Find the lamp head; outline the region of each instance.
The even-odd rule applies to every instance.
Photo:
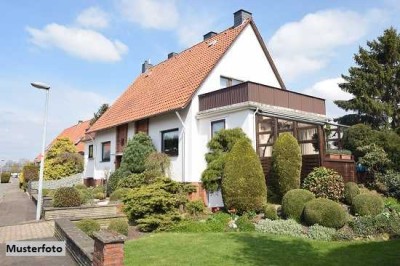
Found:
[[[50,86],[44,83],[38,82],[32,82],[31,85],[36,88],[45,90],[49,90],[50,88]]]

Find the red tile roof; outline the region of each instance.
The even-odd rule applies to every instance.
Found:
[[[247,20],[241,25],[236,27],[232,27],[192,47],[153,67],[146,72],[141,74],[103,115],[97,121],[89,130],[89,132],[97,131],[119,125],[125,123],[149,117],[162,113],[183,108],[187,105],[198,88],[242,31],[252,20]]]

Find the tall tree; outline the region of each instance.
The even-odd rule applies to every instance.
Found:
[[[99,108],[97,112],[93,114],[95,115],[93,117],[90,121],[90,125],[93,125],[104,113],[108,110],[109,106],[108,104],[102,104]]]
[[[360,47],[358,54],[353,55],[356,65],[349,69],[349,75],[341,75],[346,82],[339,84],[341,89],[354,95],[354,98],[347,101],[340,100],[334,101],[338,106],[347,111],[353,111],[356,113],[340,117],[337,121],[348,124],[362,123],[369,124],[374,128],[380,128],[385,127],[394,129],[400,127],[400,36],[395,29],[392,27],[384,31],[384,34],[375,40],[367,42],[367,48]]]

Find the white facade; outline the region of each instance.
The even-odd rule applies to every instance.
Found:
[[[211,121],[224,119],[226,128],[240,127],[254,143],[255,137],[254,110],[245,109],[223,113],[199,119],[195,118],[199,110],[199,104],[198,95],[220,89],[220,77],[226,77],[244,81],[251,81],[280,88],[279,83],[257,38],[252,26],[248,24],[202,84],[195,94],[189,106],[177,112],[185,125],[182,124],[176,112],[160,115],[149,119],[149,134],[157,150],[161,152],[161,131],[179,128],[179,155],[171,158],[171,176],[175,181],[194,182],[200,182],[202,173],[206,166],[204,156],[207,152],[207,143],[211,138]],[[96,179],[104,178],[106,171],[114,171],[116,132],[115,128],[97,132],[93,145],[95,157],[91,159],[85,158],[85,178],[92,177]],[[111,160],[107,162],[101,162],[101,142],[111,141]],[[128,124],[128,139],[134,135],[134,122]],[[87,148],[92,142],[86,142],[85,156],[88,156]]]

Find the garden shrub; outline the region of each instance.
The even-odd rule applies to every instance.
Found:
[[[398,198],[396,199],[400,200],[400,173],[392,170],[390,170],[385,173],[379,173],[375,175],[375,184],[381,184],[385,187],[384,188],[379,190],[387,196]]]
[[[61,187],[56,190],[54,194],[53,201],[53,206],[56,207],[73,207],[80,206],[81,204],[81,199],[79,191],[76,188],[72,187]]]
[[[93,188],[93,194],[102,193],[106,192],[105,191],[105,187],[101,185],[98,186]]]
[[[352,208],[354,213],[359,215],[362,216],[370,215],[374,216],[378,214],[383,212],[384,208],[384,204],[383,200],[381,196],[377,194],[370,193],[368,194],[361,194],[354,197],[353,202]]]
[[[42,189],[42,195],[43,197],[47,197],[47,196],[51,195],[53,190],[51,189]],[[54,196],[54,193],[53,194]]]
[[[139,229],[143,231],[166,230],[181,219],[179,212],[179,207],[187,202],[187,195],[184,184],[176,182],[168,178],[159,178],[156,182],[133,189],[125,195],[123,199],[124,205],[124,210],[130,220],[137,225]]]
[[[272,166],[270,181],[269,186],[272,193],[276,195],[277,198],[281,199],[283,195],[287,193],[289,190],[296,189],[300,188],[300,178],[302,163],[302,157],[300,147],[296,139],[292,134],[288,133],[280,134],[273,146],[272,153]]]
[[[3,172],[1,175],[1,183],[9,183],[10,177],[11,177],[11,173],[9,172]]]
[[[105,193],[103,192],[96,192],[93,194],[95,199],[102,200],[106,198]]]
[[[344,188],[344,184],[342,176],[333,170],[328,168],[322,167],[318,167],[313,170],[305,179],[303,183],[303,188],[308,190],[314,193],[317,198],[326,198],[331,200],[338,201],[343,198]]]
[[[20,172],[18,177],[19,181],[19,188],[23,188],[22,187],[25,181],[23,174],[23,172]]]
[[[348,182],[345,184],[344,191],[344,198],[346,203],[350,205],[352,205],[353,198],[358,195],[360,194],[360,190],[358,186],[355,182]]]
[[[93,193],[93,189],[89,188],[85,189],[79,189],[80,200],[81,204],[84,204],[89,203],[93,200],[94,196]]]
[[[282,200],[282,210],[284,215],[288,218],[293,219],[299,222],[301,221],[302,216],[305,204],[309,201],[315,199],[315,195],[311,192],[307,190],[303,189],[295,189],[291,190],[285,194]]]
[[[354,239],[355,238],[355,234],[352,228],[347,225],[345,225],[345,226],[337,230],[334,236],[333,235],[333,240],[340,241],[350,241]]]
[[[255,226],[253,222],[250,219],[248,215],[243,215],[239,217],[238,217],[236,221],[235,222],[239,231],[246,232],[256,231],[255,230]]]
[[[264,220],[260,220],[255,226],[255,227],[257,231],[271,234],[279,235],[283,235],[297,237],[306,237],[304,230],[302,225],[291,219],[285,220],[277,220],[273,221],[273,220],[266,219]]]
[[[112,173],[111,174],[107,182],[107,194],[110,195],[113,191],[117,189],[117,186],[120,180],[125,177],[130,175],[130,173],[120,168],[119,168]]]
[[[224,172],[224,176],[222,180],[222,194],[225,206],[229,209],[235,209],[240,213],[252,211],[258,211],[262,210],[263,206],[266,202],[267,193],[265,179],[262,167],[259,158],[250,143],[247,139],[239,139],[236,143],[226,158],[226,162]]]
[[[131,174],[128,176],[123,177],[118,181],[117,188],[137,188],[145,184],[147,184],[146,179],[146,175],[143,173],[139,173],[141,174]]]
[[[203,213],[205,208],[204,204],[202,200],[197,200],[195,201],[191,201],[186,204],[186,208],[187,212],[191,215],[196,216],[199,214]]]
[[[222,179],[224,175],[224,171],[226,156],[232,149],[236,142],[241,139],[244,139],[250,142],[246,135],[241,128],[236,128],[232,129],[223,129],[214,134],[213,138],[208,142],[207,146],[210,150],[205,156],[207,164],[206,168],[203,172],[201,177],[202,185],[207,191],[212,192],[217,191],[220,187]]]
[[[28,164],[24,166],[22,171],[24,180],[24,183],[28,183],[31,180],[35,181],[39,179],[39,167],[33,164]]]
[[[311,225],[318,224],[326,227],[335,228],[341,228],[346,222],[347,216],[346,212],[341,205],[331,200],[323,198],[318,198],[310,201],[305,204],[304,213],[304,219],[307,224]]]
[[[384,199],[385,207],[386,208],[392,211],[394,211],[400,213],[400,203],[397,199],[392,197],[389,197]]]
[[[277,208],[272,204],[265,204],[263,210],[264,214],[264,218],[272,220],[276,220],[279,219],[277,212]]]
[[[169,176],[170,174],[170,166],[171,162],[170,158],[167,154],[158,152],[153,152],[149,154],[145,160],[145,167],[146,171],[151,171],[154,175],[159,176]]]
[[[370,174],[370,178],[374,178],[376,173],[381,172],[383,172],[386,168],[392,164],[387,154],[383,148],[375,144],[370,144],[372,145],[361,146],[363,147],[359,147],[356,149],[364,153],[364,155],[363,156],[359,158],[358,162],[360,163],[367,168],[368,173]]]
[[[124,196],[125,195],[130,191],[132,190],[128,188],[119,188],[115,190],[110,196],[110,201],[115,201],[122,200]]]
[[[100,225],[96,220],[90,219],[85,219],[78,221],[76,224],[77,227],[89,236],[92,237],[93,237],[94,232],[96,232],[100,230]]]
[[[118,233],[123,235],[128,236],[129,226],[128,222],[126,220],[122,219],[117,219],[111,221],[108,226],[108,230],[114,231]]]
[[[222,232],[229,231],[228,224],[231,219],[230,215],[226,213],[219,212],[214,214],[207,219],[198,221],[196,220],[183,220],[178,223],[171,228],[170,231],[177,232],[193,233],[216,232]]]
[[[346,130],[345,129],[344,135],[342,140],[343,142],[343,147],[346,149],[350,150],[355,157],[358,158],[364,155],[365,154],[361,151],[357,150],[358,147],[360,147],[371,144],[371,143],[375,143],[377,138],[376,131],[371,128],[370,126],[363,124],[358,124],[352,126]]]
[[[76,184],[73,186],[77,189],[87,189],[87,186],[83,184]]]
[[[331,241],[336,233],[336,229],[322,226],[317,224],[316,224],[309,227],[308,230],[307,234],[308,238],[317,240],[330,241]]]
[[[400,217],[399,213],[393,212],[385,212],[387,213],[382,213],[375,216],[368,216],[356,217],[348,223],[353,230],[355,235],[359,237],[368,238],[371,236],[376,236],[382,234],[388,234],[392,237],[400,237]]]

